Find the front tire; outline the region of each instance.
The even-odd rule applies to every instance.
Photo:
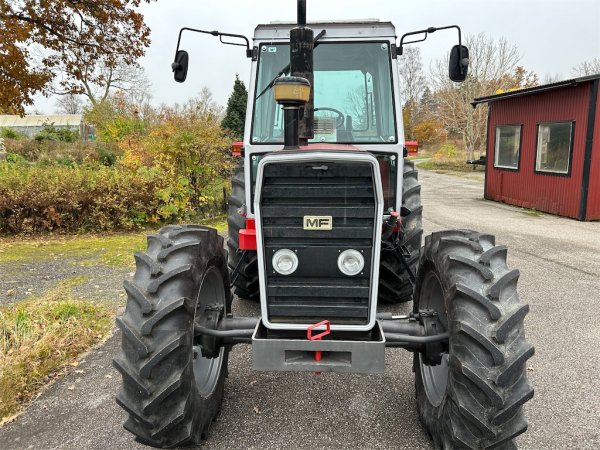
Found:
[[[398,246],[404,247],[409,255],[407,262],[412,271],[416,275],[418,269],[423,232],[422,224],[421,186],[418,180],[418,172],[415,167],[414,162],[404,158],[402,206],[410,210],[410,214],[403,218],[403,237]],[[378,301],[382,304],[393,304],[411,301],[413,297],[413,287],[408,273],[393,251],[387,250],[383,246],[381,254],[379,278]]]
[[[506,247],[496,246],[494,237],[464,230],[435,233],[426,238],[416,289],[414,311],[429,309],[438,311],[440,320],[449,332],[449,351],[443,355],[441,364],[436,366],[426,365],[420,353],[415,353],[416,395],[420,419],[434,441],[436,448],[515,448],[514,438],[525,431],[528,425],[522,409],[523,404],[533,397],[533,390],[527,381],[526,362],[534,353],[533,346],[526,342],[523,321],[529,309],[528,305],[520,302],[516,289],[519,272],[508,268],[506,262]]]
[[[243,158],[238,165],[231,180],[232,188],[232,193],[229,199],[228,224],[228,238],[227,242],[229,258],[228,264],[231,271],[235,270],[241,257],[241,253],[238,252],[239,246],[239,230],[245,228],[245,218],[237,211],[244,206],[245,200],[245,188],[244,163]],[[257,255],[256,251],[248,251],[246,258],[239,269],[237,277],[234,283],[234,292],[238,297],[254,301],[258,301],[260,297],[259,288],[258,263]]]
[[[227,370],[228,349],[222,347],[215,358],[204,358],[198,341],[194,337],[194,323],[202,325],[203,313],[207,305],[221,309],[223,315],[229,311],[231,303],[226,256],[222,239],[214,229],[191,225],[166,227],[157,234],[148,236],[148,247],[146,253],[136,253],[136,270],[133,281],[123,283],[128,296],[125,313],[116,320],[122,332],[122,350],[114,360],[114,365],[123,376],[123,384],[117,396],[117,403],[130,415],[123,426],[136,436],[137,440],[155,447],[168,448],[199,443],[207,434],[210,426],[220,410]]]

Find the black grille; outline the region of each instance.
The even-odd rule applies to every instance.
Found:
[[[338,324],[366,324],[369,318],[369,300],[375,213],[376,208],[372,168],[368,163],[336,162],[316,162],[272,163],[265,166],[260,206],[262,232],[265,257],[268,314],[271,322],[300,323],[311,323],[326,319]],[[350,277],[343,274],[338,270],[337,261],[340,252],[350,248],[362,251],[366,263],[362,274]],[[278,249],[287,248],[297,252],[300,267],[292,275],[282,276],[274,272],[272,265],[272,256]],[[333,229],[329,231],[303,229],[303,216],[333,216]]]

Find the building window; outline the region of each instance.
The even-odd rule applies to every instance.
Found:
[[[521,138],[521,125],[503,125],[496,127],[495,156],[494,163],[494,167],[498,168],[519,170],[519,161]]]
[[[560,123],[538,124],[538,134],[536,156],[536,171],[560,174],[569,174],[571,159],[574,122],[562,122]]]

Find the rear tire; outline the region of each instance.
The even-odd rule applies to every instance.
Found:
[[[533,396],[533,390],[527,379],[526,362],[534,353],[533,346],[525,341],[523,319],[529,310],[528,305],[520,302],[516,289],[519,272],[508,268],[506,262],[506,247],[496,246],[494,237],[464,230],[435,233],[426,238],[416,289],[414,311],[429,309],[438,311],[440,320],[449,333],[449,351],[442,357],[442,364],[435,366],[425,365],[420,353],[415,353],[416,397],[420,418],[433,440],[436,448],[515,448],[514,438],[525,431],[528,425],[521,406]]]
[[[241,257],[241,252],[238,254],[239,244],[239,230],[245,228],[245,217],[239,213],[239,209],[243,207],[245,202],[245,189],[244,164],[243,159],[236,169],[231,181],[232,187],[232,194],[229,199],[228,224],[228,238],[227,242],[228,250],[228,265],[231,272],[235,269]],[[258,301],[260,297],[259,291],[258,262],[256,251],[248,251],[246,258],[239,270],[237,278],[234,284],[234,292],[238,297],[254,301]]]
[[[114,360],[114,365],[123,376],[123,384],[116,398],[117,402],[130,415],[123,426],[145,444],[163,448],[197,444],[206,436],[221,407],[228,359],[228,349],[222,346],[216,358],[204,358],[194,335],[194,322],[202,324],[204,306],[217,304],[223,307],[222,315],[230,311],[231,297],[223,239],[215,230],[198,226],[167,226],[157,234],[148,236],[148,247],[146,253],[136,253],[136,270],[133,281],[123,283],[128,296],[125,313],[117,319],[117,325],[122,331],[122,350]]]
[[[413,162],[406,159],[404,160],[402,205],[411,211],[409,215],[403,218],[404,235],[400,245],[405,247],[410,255],[407,262],[416,277],[419,262],[423,231],[422,224],[421,186],[418,180],[418,173]],[[407,302],[413,299],[413,288],[407,271],[392,251],[385,251],[382,248],[380,264],[378,296],[379,303],[388,304]]]

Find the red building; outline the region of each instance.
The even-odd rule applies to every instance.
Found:
[[[485,186],[485,198],[581,220],[600,220],[600,106],[598,89],[600,74],[590,76],[474,99],[473,106],[488,102],[487,152]]]

